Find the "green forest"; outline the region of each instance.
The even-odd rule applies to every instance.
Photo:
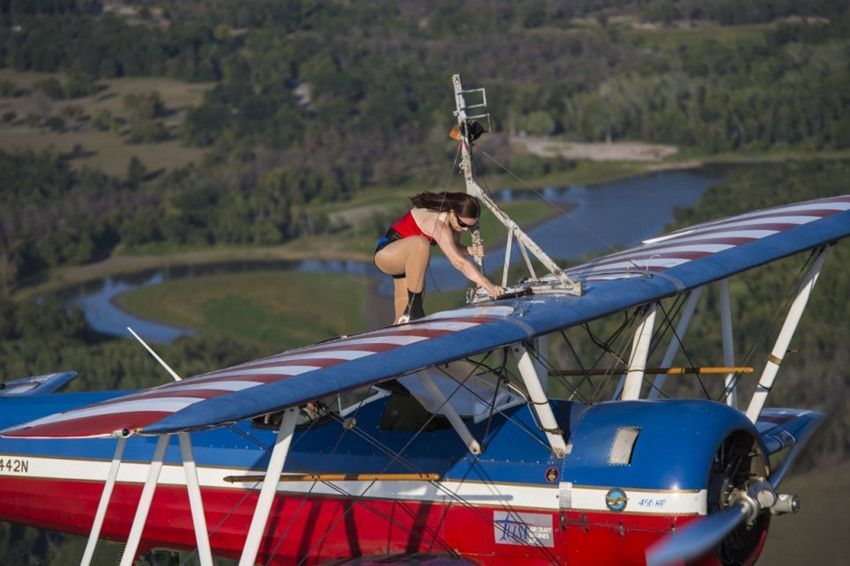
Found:
[[[555,1],[497,2],[302,2],[125,2],[132,16],[122,15],[108,2],[4,2],[0,11],[0,64],[19,71],[55,72],[64,77],[32,87],[67,100],[98,89],[98,81],[119,77],[158,76],[215,83],[171,135],[163,125],[164,110],[155,93],[140,93],[123,103],[127,109],[126,142],[173,135],[185,144],[209,148],[204,162],[159,175],[136,162],[121,179],[70,167],[68,155],[48,150],[2,152],[0,156],[0,288],[10,291],[37,280],[54,266],[94,262],[119,250],[278,244],[309,234],[333,233],[335,227],[310,205],[347,199],[371,187],[434,184],[451,158],[449,76],[461,71],[467,83],[489,88],[493,131],[487,150],[524,177],[535,177],[554,167],[533,156],[519,154],[502,140],[512,134],[556,135],[576,141],[633,140],[681,145],[684,154],[845,151],[850,149],[849,83],[850,18],[841,2],[762,1],[739,14],[733,2],[578,2],[566,7]],[[101,112],[94,115],[10,117],[56,129],[109,127],[110,118]],[[5,93],[24,94],[16,84],[3,84]]]
[[[678,146],[672,165],[689,160],[726,164],[722,182],[710,187],[696,206],[678,211],[674,228],[771,205],[850,192],[850,9],[842,0],[607,0],[331,1],[301,0],[0,0],[0,69],[48,77],[29,83],[0,80],[0,100],[44,100],[26,113],[0,111],[0,126],[52,133],[113,132],[131,155],[139,144],[176,143],[205,151],[201,160],[170,168],[133,158],[122,175],[78,164],[87,147],[65,152],[52,147],[0,147],[0,374],[4,379],[68,369],[79,371],[69,390],[143,387],[163,379],[137,344],[93,333],[80,312],[50,298],[34,302],[28,292],[69,266],[87,266],[111,257],[217,249],[228,246],[262,248],[316,237],[350,239],[352,228],[332,219],[326,210],[388,190],[411,191],[443,182],[456,147],[445,135],[452,125],[450,75],[460,72],[466,84],[487,87],[492,131],[481,140],[481,148],[529,182],[588,166],[572,159],[535,157],[508,142],[526,134],[573,142],[645,142]],[[796,338],[771,403],[829,409],[835,413],[801,467],[845,461],[850,455],[850,414],[848,400],[846,296],[850,293],[850,253],[847,242],[835,247]],[[793,258],[747,274],[733,283],[733,308],[741,324],[735,350],[761,352],[771,345],[762,336],[801,261]],[[268,353],[258,343],[205,331],[159,348],[180,375],[190,375]],[[157,90],[138,91],[115,101],[120,111],[89,111],[79,101],[104,93],[106,81],[141,77],[171,79],[211,86],[185,113],[176,114]],[[0,523],[0,564],[62,564],[65,553],[80,554],[79,541],[27,528]],[[720,337],[714,320],[694,324],[688,339],[711,360],[719,359]],[[492,163],[478,162],[480,176],[500,173]],[[377,215],[366,224],[377,236],[385,220]]]

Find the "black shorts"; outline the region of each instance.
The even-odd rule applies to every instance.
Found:
[[[378,239],[376,243],[376,248],[374,253],[377,254],[382,249],[394,241],[402,239],[402,236],[397,231],[390,227],[385,234],[385,235]],[[401,279],[406,277],[405,273],[393,275],[390,275],[396,279]]]
[[[394,241],[402,239],[402,236],[395,230],[393,228],[389,228],[385,234],[385,235],[378,239],[376,243],[376,248],[374,253],[376,253]]]

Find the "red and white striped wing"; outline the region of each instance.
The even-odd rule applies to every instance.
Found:
[[[481,316],[449,317],[438,315],[411,324],[389,327],[354,336],[340,338],[205,374],[189,379],[164,385],[74,410],[56,414],[3,430],[1,436],[37,438],[79,438],[117,436],[136,431],[196,403],[224,395],[377,354],[394,350],[477,326],[503,314],[509,314],[513,309],[506,307],[483,307],[477,311]]]
[[[720,252],[818,220],[850,210],[850,196],[845,195],[772,208],[699,225],[646,241],[644,245],[621,252],[608,255],[594,261],[578,266],[567,271],[568,275],[575,280],[586,281],[618,279],[630,277],[638,277],[647,272],[657,273],[706,256]]]

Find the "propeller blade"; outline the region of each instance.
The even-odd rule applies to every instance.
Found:
[[[803,449],[814,435],[814,433],[824,421],[825,417],[821,416],[815,424],[807,428],[804,435],[797,439],[793,447],[782,462],[771,474],[767,479],[776,490],[780,484],[796,459],[801,453]]]
[[[743,521],[746,515],[744,505],[739,503],[733,506],[718,512],[712,513],[687,525],[680,530],[663,538],[648,548],[646,552],[647,566],[660,566],[681,562],[698,557],[720,543],[724,537]]]

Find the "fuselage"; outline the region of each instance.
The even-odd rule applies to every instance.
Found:
[[[708,512],[708,474],[716,446],[729,432],[746,429],[749,423],[737,412],[717,403],[697,401],[606,403],[589,406],[568,402],[552,403],[571,450],[564,459],[555,458],[526,406],[520,406],[468,426],[484,447],[482,455],[471,455],[454,430],[437,419],[418,434],[415,421],[401,424],[389,397],[365,405],[344,419],[325,418],[298,426],[279,488],[258,557],[264,563],[320,562],[349,557],[423,553],[455,554],[479,563],[643,564],[645,548],[672,529]],[[71,440],[0,439],[0,519],[86,535],[90,530],[116,443],[115,439]],[[213,554],[239,557],[260,490],[257,476],[264,473],[276,432],[245,421],[232,426],[191,434]],[[188,549],[196,546],[177,438],[172,438],[143,535],[142,549],[161,547]],[[126,540],[157,438],[135,436],[128,441],[101,537]],[[118,393],[89,393],[0,400],[0,426],[4,427],[109,398]],[[289,481],[295,474],[319,474],[319,478]],[[414,474],[430,474],[440,480],[418,479]],[[350,474],[341,481],[329,474]]]

